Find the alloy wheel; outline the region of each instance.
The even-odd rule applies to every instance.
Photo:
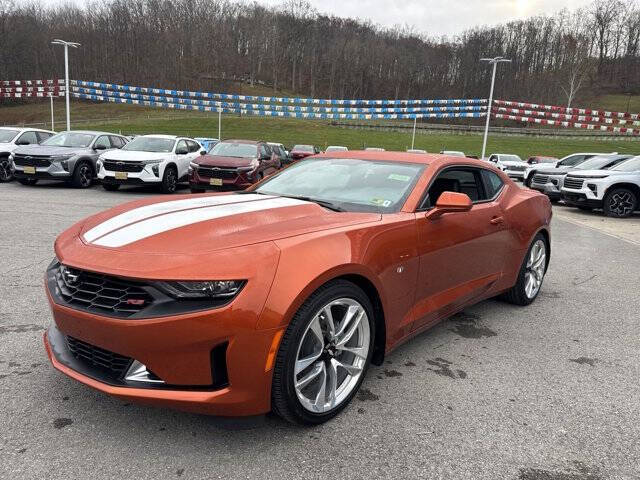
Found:
[[[541,286],[544,277],[546,265],[546,245],[543,239],[538,239],[533,245],[530,251],[525,270],[525,293],[529,299],[534,298],[537,294]]]
[[[90,167],[86,164],[82,164],[79,168],[79,177],[80,183],[83,188],[86,187],[90,186],[92,179],[92,171]]]
[[[6,158],[1,158],[0,161],[0,182],[6,182],[11,180],[13,175],[12,172],[9,160]]]
[[[166,175],[166,179],[167,191],[172,192],[176,191],[177,177],[175,172],[173,169],[169,169]]]
[[[618,216],[626,216],[630,215],[633,211],[634,207],[634,199],[631,193],[627,191],[614,193],[609,199],[609,210]]]
[[[366,365],[371,339],[369,320],[365,309],[359,302],[350,298],[341,298],[332,301],[320,309],[314,316],[305,331],[297,350],[293,379],[296,393],[299,401],[305,409],[314,413],[325,413],[339,406],[354,391]]]

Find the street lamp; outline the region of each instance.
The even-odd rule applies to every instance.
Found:
[[[486,147],[488,135],[493,96],[497,64],[503,62],[508,63],[512,61],[499,56],[494,58],[481,58],[480,61],[483,62],[487,62],[493,65],[492,79],[491,84],[490,94],[488,102],[486,120],[485,128],[481,158],[485,158]]]
[[[74,42],[69,42],[59,39],[55,39],[50,43],[57,45],[63,45],[65,48],[64,52],[65,54],[65,86],[66,108],[66,115],[67,131],[71,130],[70,129],[70,109],[69,92],[70,88],[69,81],[69,73],[68,50],[69,46],[76,48],[80,45],[80,43]]]

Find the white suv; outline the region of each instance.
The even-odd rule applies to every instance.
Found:
[[[603,170],[586,170],[571,172],[566,175],[562,189],[562,196],[566,204],[587,210],[602,208],[607,216],[617,217],[621,218],[630,216],[633,212],[640,209],[640,156],[635,156],[609,169]]]
[[[0,182],[8,182],[14,179],[14,174],[12,164],[12,154],[18,147],[26,145],[36,145],[56,134],[52,131],[33,128],[0,127]]]
[[[106,190],[115,191],[122,185],[131,185],[154,184],[159,185],[164,193],[172,193],[176,190],[177,184],[187,178],[187,173],[190,162],[199,157],[204,149],[199,143],[190,138],[167,135],[145,135],[137,137],[119,150],[111,151],[101,155],[97,163],[98,177]]]
[[[511,178],[522,180],[524,180],[525,170],[530,166],[517,155],[513,154],[492,154],[488,159],[489,162],[495,163],[498,168],[504,172]]]

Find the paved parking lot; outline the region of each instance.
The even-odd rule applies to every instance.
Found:
[[[51,320],[42,285],[43,271],[53,256],[52,243],[58,233],[86,215],[153,192],[140,190],[109,193],[96,186],[90,191],[71,190],[60,185],[29,188],[14,183],[0,185],[0,214],[2,257],[0,268],[0,478],[305,478],[381,478],[571,480],[640,479],[640,274],[640,218],[616,221],[558,206],[554,207],[552,261],[541,295],[531,307],[522,309],[496,301],[482,302],[397,349],[382,367],[373,367],[353,404],[334,421],[316,428],[293,427],[272,416],[240,420],[226,420],[122,403],[72,381],[50,368],[42,344],[42,333]]]

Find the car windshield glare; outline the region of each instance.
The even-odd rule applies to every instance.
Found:
[[[222,142],[215,145],[209,153],[215,156],[221,156],[243,158],[252,158],[257,156],[257,145],[255,144],[236,143],[228,142]]]
[[[626,159],[628,157],[601,156],[597,156],[589,159],[577,165],[575,169],[586,170],[599,169],[604,168],[608,165],[612,163],[618,163]]]
[[[352,159],[339,159],[322,158],[311,160],[305,160],[298,163],[267,180],[255,191],[259,193],[282,196],[306,197],[312,200],[329,202],[346,211],[390,213],[398,211],[412,190],[426,164],[420,164]]]
[[[309,145],[295,145],[292,150],[296,151],[307,152],[312,152],[314,151],[313,146]]]
[[[136,151],[156,153],[169,153],[173,151],[175,140],[171,139],[150,137],[136,137],[136,138],[124,146],[121,150],[132,151]]]
[[[0,129],[0,143],[7,143],[11,141],[16,137],[19,132],[18,130]]]
[[[55,146],[77,148],[88,148],[95,137],[95,135],[87,133],[69,132],[64,132],[53,136],[43,142],[42,145],[51,146]]]
[[[615,171],[632,172],[640,171],[640,156],[636,156],[629,159],[617,165],[610,169]]]

